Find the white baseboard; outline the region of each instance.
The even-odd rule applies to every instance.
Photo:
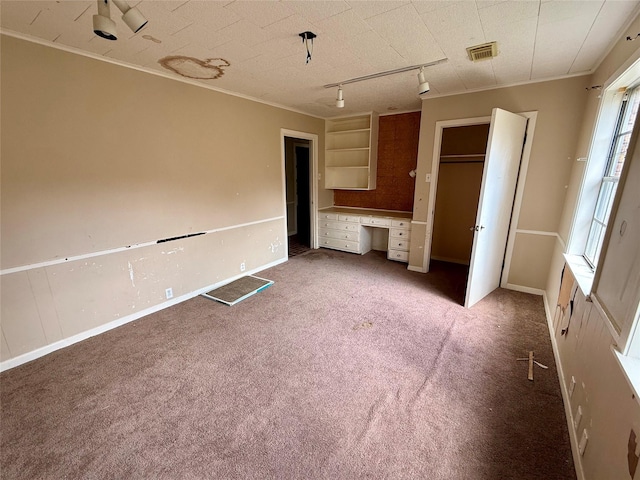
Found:
[[[467,260],[463,260],[454,258],[437,256],[432,255],[430,260],[442,261],[444,262],[457,264],[469,266],[469,261]]]
[[[412,266],[413,265],[408,265],[407,269],[410,271],[412,271],[422,273],[427,273],[426,269],[422,267]]]
[[[579,450],[579,441],[574,426],[574,419],[567,387],[560,358],[557,344],[554,332],[553,319],[547,297],[546,292],[543,292],[543,300],[547,322],[549,332],[560,385],[568,428],[573,459],[575,469],[578,480],[586,480]]]
[[[0,372],[2,372],[39,358],[53,352],[69,346],[105,332],[187,300],[247,275],[251,275],[285,262],[289,259],[285,257],[258,268],[251,270],[200,289],[126,316],[72,336],[20,355],[0,362]]]
[[[537,295],[541,296],[545,296],[545,290],[531,287],[523,286],[507,283],[500,286],[503,288],[515,291]]]

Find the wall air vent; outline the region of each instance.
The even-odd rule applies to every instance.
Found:
[[[497,46],[497,42],[491,42],[475,46],[469,47],[466,49],[468,53],[469,59],[474,62],[490,59],[497,56],[498,52]]]

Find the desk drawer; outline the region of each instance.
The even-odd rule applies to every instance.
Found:
[[[359,231],[354,231],[356,232],[345,230],[334,230],[322,228],[319,231],[319,236],[321,240],[324,238],[330,238],[346,240],[353,241],[359,241]]]
[[[395,238],[402,238],[408,240],[410,239],[410,230],[403,229],[391,228],[389,232],[389,236]]]
[[[340,214],[338,216],[338,220],[340,221],[351,222],[360,223],[360,217],[356,215],[352,215]]]
[[[404,229],[410,228],[411,224],[410,220],[403,219],[401,220],[391,220],[391,227],[403,228]]]
[[[408,262],[408,257],[409,253],[406,251],[402,251],[389,249],[387,259],[392,260],[404,262]]]
[[[320,245],[323,247],[332,248],[349,252],[360,253],[360,246],[359,242],[324,237],[320,239]]]
[[[321,221],[319,227],[323,229],[345,230],[349,231],[358,232],[360,227],[360,225],[356,223],[348,223],[325,221]]]
[[[319,213],[319,219],[322,220],[338,220],[338,214],[336,213]]]
[[[405,239],[391,237],[389,238],[388,249],[391,250],[395,250],[408,251],[409,249],[409,240]]]
[[[391,220],[387,218],[373,217],[361,217],[361,223],[367,225],[380,226],[385,227],[389,227],[391,224]]]

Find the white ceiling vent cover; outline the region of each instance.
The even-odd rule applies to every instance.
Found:
[[[497,42],[492,42],[470,47],[466,49],[468,53],[469,59],[474,62],[490,59],[496,57],[498,53]]]

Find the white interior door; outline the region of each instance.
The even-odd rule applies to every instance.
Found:
[[[495,107],[492,114],[476,221],[471,257],[469,274],[465,299],[465,307],[471,307],[499,286],[508,234],[527,122],[527,118]]]

